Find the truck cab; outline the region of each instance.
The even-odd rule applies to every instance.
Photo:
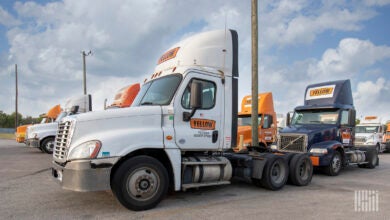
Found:
[[[290,123],[290,117],[287,116],[288,126],[280,131],[278,139],[278,150],[286,152],[307,152],[311,154],[311,158],[313,165],[319,167],[327,174],[333,176],[338,175],[342,167],[348,165],[356,164],[362,167],[374,168],[377,164],[378,158],[377,153],[369,149],[362,148],[358,149],[355,146],[355,120],[356,114],[353,102],[350,80],[341,80],[310,85],[306,88],[304,105],[296,107]]]
[[[270,145],[271,143],[276,142],[277,128],[275,124],[277,119],[274,109],[272,93],[270,92],[258,94],[258,130],[259,146],[264,149]],[[252,134],[251,136],[252,128],[251,123],[252,125],[251,115],[252,111],[251,107],[252,103],[252,98],[250,95],[243,97],[241,105],[241,110],[238,114],[238,139],[237,143],[239,143],[242,138],[242,144],[244,149],[252,145]]]
[[[236,154],[231,149],[236,146],[237,135],[238,79],[238,36],[235,30],[217,30],[198,34],[183,40],[166,51],[158,60],[155,70],[142,86],[131,107],[125,108],[111,109],[66,117],[59,123],[55,143],[52,166],[52,175],[63,188],[75,191],[86,191],[111,190],[122,205],[129,209],[138,211],[153,208],[163,199],[169,188],[176,191],[199,187],[229,184],[232,177],[236,176],[268,189],[277,190],[283,187],[289,177],[289,170],[293,171],[292,179],[298,185],[306,185],[310,183],[313,169],[309,156],[302,154],[288,155],[294,165],[289,168],[287,156],[268,153]]]
[[[28,147],[32,147],[40,149],[43,152],[50,154],[52,154],[53,150],[53,145],[55,137],[57,132],[58,122],[63,118],[69,115],[82,113],[92,110],[91,99],[91,95],[82,95],[84,96],[75,97],[67,100],[62,111],[57,115],[55,120],[48,123],[38,124],[27,127],[26,134],[26,140],[25,142]],[[51,119],[54,112],[52,112],[48,111],[48,115]],[[59,112],[57,107],[55,112]]]
[[[385,148],[385,152],[390,152],[390,121],[387,121],[386,126],[386,131],[384,137]]]
[[[383,141],[383,137],[385,132],[385,126],[383,125],[382,124],[380,119],[376,116],[367,116],[362,120],[361,120],[359,124],[356,126],[355,135],[356,135],[355,140],[355,144],[358,146],[375,148],[378,153],[385,151],[385,145]]]
[[[42,118],[40,124],[50,123],[55,121],[57,117],[61,112],[61,109],[60,105],[57,105],[53,107],[46,113],[39,116]],[[25,142],[27,128],[33,124],[26,124],[28,125],[24,125],[17,127],[15,135],[16,136],[16,140],[18,143],[22,143]]]

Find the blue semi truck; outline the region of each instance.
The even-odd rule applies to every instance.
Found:
[[[304,105],[295,108],[293,116],[287,115],[288,126],[279,132],[277,150],[284,152],[296,152],[309,153],[313,166],[319,168],[324,171],[327,175],[334,176],[338,175],[342,167],[350,165],[357,165],[362,168],[374,168],[380,163],[376,149],[364,148],[358,148],[354,145],[355,133],[355,125],[356,113],[353,102],[350,80],[342,80],[309,85],[306,89],[304,101]]]

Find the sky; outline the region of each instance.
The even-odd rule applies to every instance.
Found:
[[[199,32],[227,28],[237,30],[239,38],[239,99],[251,93],[251,0],[185,0],[84,0],[64,0],[60,1],[50,0],[23,1],[1,0],[0,5],[0,110],[10,114],[15,110],[15,64],[18,64],[19,112],[24,116],[37,116],[57,104],[64,104],[68,98],[83,94],[83,72],[81,51],[92,51],[92,55],[86,57],[87,73],[87,92],[92,95],[93,110],[103,110],[105,98],[111,104],[116,93],[120,88],[135,83],[141,83],[152,74],[158,59],[162,53],[178,41]],[[354,102],[358,118],[369,115],[377,115],[385,121],[390,119],[390,0],[260,0],[258,4],[259,22],[259,92],[273,92],[276,113],[285,114],[296,106],[303,104],[304,92],[308,84],[345,79],[351,79]]]

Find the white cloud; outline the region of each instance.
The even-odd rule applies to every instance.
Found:
[[[301,0],[296,2],[285,0],[277,2],[280,4],[275,3],[275,8],[269,11],[269,7],[264,7],[260,19],[262,26],[260,26],[261,32],[266,46],[282,46],[286,45],[307,44],[312,43],[318,34],[331,30],[342,31],[356,31],[361,30],[362,26],[360,23],[375,16],[375,12],[368,8],[361,7],[359,4],[347,7],[342,1],[330,2],[326,1],[322,2]]]
[[[364,0],[365,4],[367,4],[369,6],[384,6],[390,4],[390,0]]]
[[[55,104],[62,103],[68,98],[82,93],[82,59],[80,50],[92,50],[94,54],[87,57],[87,65],[88,91],[93,95],[94,109],[101,109],[105,98],[110,99],[119,88],[132,83],[140,82],[152,73],[159,54],[176,41],[194,31],[225,28],[225,19],[228,28],[236,29],[239,34],[240,97],[250,93],[250,41],[250,1],[219,0],[215,1],[197,0],[182,1],[164,0],[138,1],[114,0],[109,3],[103,0],[89,1],[63,0],[42,5],[34,2],[16,2],[14,6],[17,14],[13,21],[21,21],[22,26],[11,22],[7,33],[10,49],[7,62],[0,62],[0,68],[12,68],[13,63],[18,63],[20,70],[20,110],[23,114],[38,115]],[[327,1],[321,2],[306,0],[291,1],[287,0],[259,1],[259,28],[260,62],[259,91],[272,91],[277,104],[277,111],[284,112],[303,102],[304,86],[322,79],[315,74],[320,72],[327,79],[339,76],[340,71],[351,73],[356,68],[352,62],[357,62],[364,67],[369,67],[386,57],[387,46],[376,46],[369,42],[358,40],[341,42],[338,48],[328,50],[319,62],[314,58],[291,58],[292,67],[281,64],[281,58],[271,54],[276,47],[280,50],[293,46],[312,43],[319,35],[329,31],[344,33],[350,31],[357,32],[364,29],[362,22],[372,19],[375,15],[374,9],[362,3],[348,4],[343,1]],[[8,88],[0,93],[0,99],[8,101],[1,103],[0,109],[11,113],[14,104],[9,98],[14,92],[8,85],[13,83],[11,75],[5,80],[0,81],[0,86]],[[371,48],[370,58],[364,59],[353,52],[355,46],[361,52]],[[380,1],[369,3],[373,5],[382,5]],[[194,23],[201,23],[200,27],[193,27]],[[2,20],[2,13],[0,9],[0,24]]]
[[[357,88],[355,93],[353,94],[355,102],[355,106],[357,110],[357,115],[358,117],[362,116],[375,115],[380,117],[384,120],[389,120],[390,118],[389,112],[390,104],[388,95],[390,94],[390,81],[385,79],[381,77],[374,81],[368,80],[370,81],[365,81],[357,83]]]
[[[14,26],[19,24],[21,23],[10,14],[0,6],[0,24],[8,27],[10,26]]]
[[[371,42],[367,40],[363,40],[352,38],[347,38],[341,40],[337,48],[335,49],[327,49],[324,53],[321,60],[317,64],[310,67],[309,71],[309,75],[313,77],[316,76],[328,77],[331,76],[338,76],[342,75],[346,77],[351,77],[360,73],[364,68],[369,67],[376,63],[390,58],[390,47],[386,46],[376,46]]]

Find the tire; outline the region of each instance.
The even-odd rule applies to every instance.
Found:
[[[44,139],[41,144],[40,149],[49,154],[52,154],[53,153],[54,143],[55,145],[54,141],[54,137],[49,137],[45,139]]]
[[[112,190],[119,202],[125,207],[131,210],[137,211],[150,209],[156,207],[167,193],[169,183],[169,179],[167,171],[160,161],[154,158],[147,156],[137,156],[126,161],[116,170],[113,176],[112,183]]]
[[[267,189],[276,191],[282,188],[283,188],[287,181],[288,177],[288,165],[286,161],[283,157],[273,155],[267,158],[268,159],[264,167],[262,178],[259,182],[261,186]]]
[[[46,153],[42,147],[40,145],[38,148],[42,153]]]
[[[379,159],[378,154],[376,150],[376,149],[374,150],[370,150],[366,151],[366,156],[368,163],[366,164],[357,165],[361,168],[363,168],[374,169],[378,164],[379,166]]]
[[[300,186],[304,186],[308,185],[311,181],[313,173],[313,167],[312,162],[308,155],[306,154],[295,154],[292,158],[290,163],[289,166],[289,180],[293,185]]]
[[[331,176],[335,176],[339,175],[340,172],[342,167],[342,158],[340,153],[341,152],[335,151],[332,157],[331,161],[329,165],[323,168],[324,172],[328,175]]]
[[[293,153],[285,153],[281,156],[286,160],[287,164],[291,165],[290,164],[290,162],[293,156],[297,154]]]

